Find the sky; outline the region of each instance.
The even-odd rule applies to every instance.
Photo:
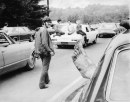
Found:
[[[49,0],[50,4],[50,7],[59,8],[68,8],[69,7],[73,8],[78,7],[83,8],[90,4],[96,4],[111,5],[121,5],[128,4],[128,1],[130,4],[130,0]],[[42,1],[38,4],[42,4],[41,5],[46,3],[46,0],[40,0]]]

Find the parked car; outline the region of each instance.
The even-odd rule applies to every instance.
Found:
[[[35,31],[31,30],[27,27],[7,27],[3,29],[5,32],[6,33],[13,39],[17,41],[27,41],[32,42],[33,40]]]
[[[60,36],[56,36],[58,35],[54,36],[52,34],[51,40],[52,38],[53,43],[55,44],[60,48],[64,46],[66,46],[75,45],[78,40],[82,40],[83,42],[83,46],[85,44],[84,39],[84,37],[82,35],[75,33],[70,35],[66,34]]]
[[[21,68],[25,67],[26,69],[31,70],[34,68],[35,64],[35,59],[33,55],[34,51],[33,53],[34,49],[34,43],[32,42],[20,43],[19,41],[18,43],[14,41],[11,37],[2,31],[0,31],[0,75],[1,75],[8,72]]]
[[[115,29],[118,29],[118,25],[117,27],[116,23],[104,23],[100,24],[100,25],[98,29],[100,39],[102,37],[112,37],[116,35],[117,34],[119,33],[115,31],[117,30]]]
[[[87,46],[89,42],[90,43],[96,43],[97,42],[98,32],[97,30],[93,30],[93,32],[90,28],[90,26],[86,25],[82,25],[82,29],[86,34],[86,36],[82,36],[82,35],[76,33],[76,29],[75,32],[72,34],[68,34],[67,27],[65,24],[62,28],[64,28],[62,30],[66,33],[60,36],[55,35],[51,35],[51,38],[54,43],[59,47],[66,46],[64,45],[68,46],[71,45],[75,45],[78,40],[82,40],[83,42],[83,46]],[[76,23],[74,26],[76,27]]]
[[[126,28],[125,28],[119,25],[121,24],[117,23],[116,24],[117,27],[114,31],[118,34],[119,34],[126,31]]]
[[[113,37],[105,51],[97,67],[94,75],[92,79],[86,79],[86,81],[83,81],[80,86],[73,91],[66,95],[67,94],[62,94],[62,96],[60,96],[54,99],[53,102],[130,102],[130,61],[130,32],[129,30],[114,37]],[[70,91],[73,89],[71,88],[69,91]],[[78,84],[77,82],[76,87]]]
[[[88,39],[87,43],[91,43],[95,44],[97,41],[98,34],[99,34],[97,29],[91,29],[91,26],[87,25],[82,25],[82,29],[86,34],[87,39]]]

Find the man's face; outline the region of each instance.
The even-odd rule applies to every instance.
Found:
[[[47,23],[46,21],[46,26],[49,27],[51,27],[52,23],[53,22],[49,21]]]
[[[71,23],[69,20],[68,22],[69,26]]]

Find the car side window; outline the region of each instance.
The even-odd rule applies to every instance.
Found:
[[[7,43],[9,43],[5,36],[4,37],[3,33],[0,33],[0,44]]]

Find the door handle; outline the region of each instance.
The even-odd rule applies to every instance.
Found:
[[[3,54],[5,51],[2,51]]]

